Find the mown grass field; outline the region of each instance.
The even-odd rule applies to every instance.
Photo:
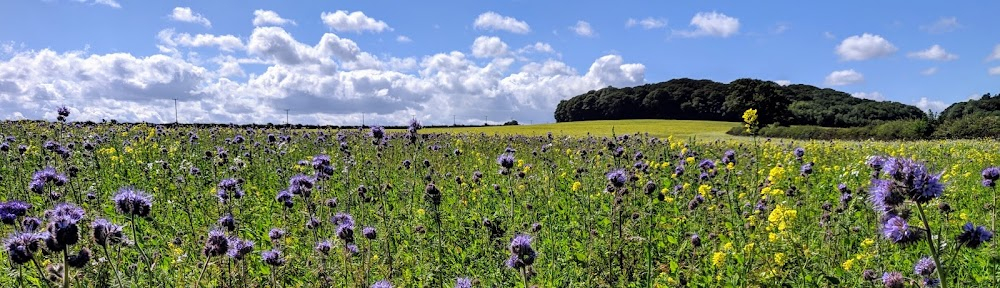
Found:
[[[400,287],[555,287],[882,287],[886,281],[913,288],[943,277],[943,287],[997,287],[997,247],[975,227],[995,232],[995,189],[980,175],[984,168],[1000,165],[1000,144],[994,141],[858,142],[710,138],[736,124],[669,121],[559,123],[550,138],[544,125],[483,128],[484,136],[477,130],[423,129],[382,134],[375,130],[296,130],[225,127],[198,129],[132,125],[79,126],[60,123],[10,123],[0,126],[0,188],[0,235],[5,235],[0,287],[153,287],[371,287],[381,280]],[[940,269],[923,276],[913,268],[921,258],[940,255]],[[901,165],[874,165],[871,156],[918,160],[925,164]],[[904,171],[900,181],[880,182],[898,175],[886,171]],[[935,184],[915,188],[913,179]],[[965,223],[974,223],[972,233],[962,229]]]
[[[556,135],[564,136],[585,137],[589,135],[598,136],[611,136],[613,132],[618,135],[632,134],[639,133],[643,134],[647,133],[652,137],[664,138],[670,136],[681,138],[693,137],[710,140],[719,139],[727,139],[732,137],[724,133],[731,128],[743,125],[741,123],[713,121],[644,119],[646,120],[603,120],[527,125],[505,126],[442,128],[427,128],[425,133],[480,133],[506,135],[542,136],[551,132]]]

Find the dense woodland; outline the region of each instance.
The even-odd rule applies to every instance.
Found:
[[[586,93],[560,102],[555,111],[555,119],[559,122],[590,120],[635,119],[674,119],[740,121],[741,114],[748,108],[758,108],[762,124],[777,123],[781,125],[811,125],[831,127],[853,127],[873,125],[888,121],[927,118],[926,114],[917,107],[896,102],[861,99],[839,91],[798,84],[782,86],[770,81],[751,79],[739,79],[727,84],[708,80],[697,80],[684,78],[634,87],[618,88],[610,87]]]

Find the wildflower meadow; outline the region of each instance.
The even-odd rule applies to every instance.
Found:
[[[0,126],[0,186],[0,229],[3,239],[0,287],[718,287],[994,287],[1000,285],[996,241],[996,182],[1000,180],[1000,144],[994,141],[856,142],[835,141],[797,141],[748,137],[713,140],[658,138],[644,134],[576,136],[425,132],[415,119],[404,132],[375,126],[362,129],[294,129],[284,126],[218,126],[210,128],[138,124],[74,124],[68,109],[60,109],[57,122],[7,122]],[[743,119],[751,136],[756,129],[756,110],[748,110]]]

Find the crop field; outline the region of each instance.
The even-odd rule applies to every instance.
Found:
[[[427,128],[425,133],[479,133],[505,135],[545,136],[551,133],[558,135],[581,137],[586,137],[591,135],[596,137],[609,136],[615,133],[621,135],[638,133],[655,137],[664,138],[670,136],[681,138],[695,137],[699,139],[728,139],[732,137],[725,134],[729,129],[740,125],[740,123],[713,121],[687,120],[669,120],[648,119],[644,120],[605,120],[583,121],[549,124],[506,126],[443,128]]]
[[[520,287],[924,287],[997,287],[998,259],[992,235],[995,225],[995,170],[987,168],[1000,164],[1000,144],[993,141],[882,142],[825,142],[719,137],[688,139],[741,124],[688,122],[678,130],[665,130],[657,120],[616,123],[593,122],[459,130],[412,129],[408,131],[360,130],[298,130],[226,127],[204,129],[126,124],[85,126],[62,122],[8,122],[0,126],[0,186],[0,233],[3,239],[0,287],[389,287]]]

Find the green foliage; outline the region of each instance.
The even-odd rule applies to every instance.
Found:
[[[961,118],[946,121],[939,125],[932,135],[936,138],[946,138],[950,139],[959,138],[996,138],[1000,137],[1000,111],[987,112],[989,113],[974,114]]]
[[[835,140],[835,139],[846,140],[916,140],[929,138],[933,130],[927,120],[897,120],[871,126],[839,128],[812,126],[793,126],[789,127],[777,126],[770,126],[760,129],[758,136],[766,137],[800,139]],[[743,128],[733,128],[726,134],[744,136],[749,136]]]
[[[835,127],[856,127],[873,125],[888,121],[926,118],[925,113],[916,107],[896,102],[861,99],[839,91],[798,84],[783,87],[773,82],[754,79],[739,79],[727,84],[712,81],[682,78],[659,83],[623,88],[610,87],[585,93],[559,103],[554,114],[557,122],[623,119],[681,119],[714,120],[739,122],[743,111],[749,108],[759,109],[761,124],[779,123],[783,125],[813,125]]]

